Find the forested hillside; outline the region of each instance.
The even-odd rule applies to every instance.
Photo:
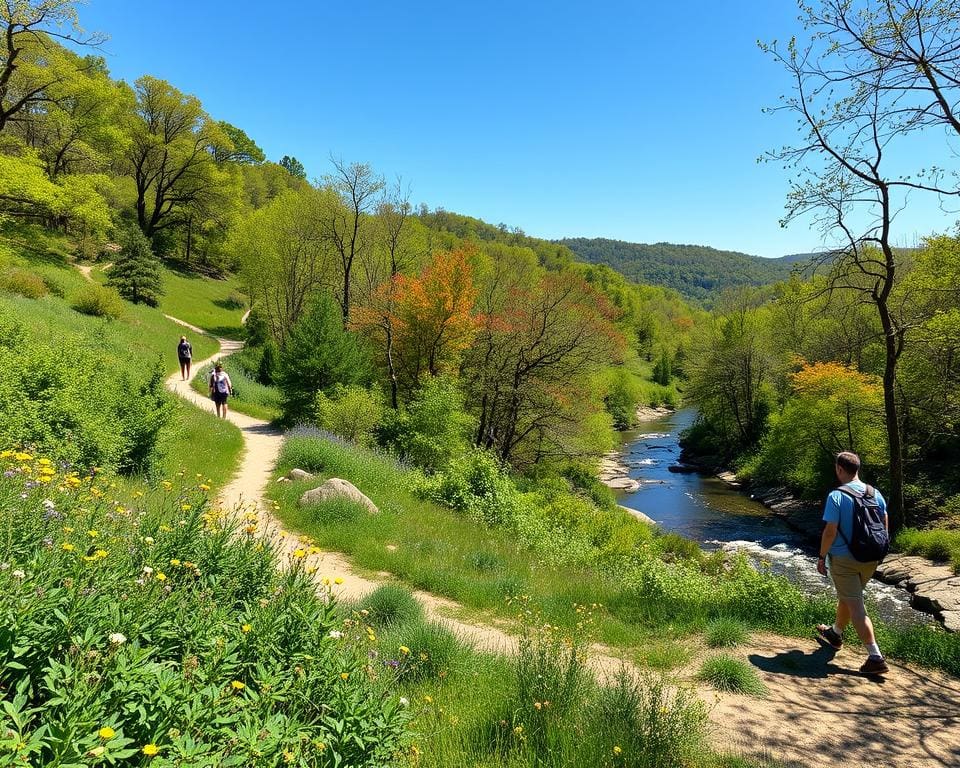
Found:
[[[757,286],[771,284],[789,277],[793,263],[806,258],[790,256],[779,259],[767,259],[737,252],[719,250],[706,246],[663,243],[639,244],[601,238],[568,238],[558,242],[570,249],[579,259],[592,263],[607,265],[635,281],[672,288],[687,298],[710,305],[724,289],[742,286]]]

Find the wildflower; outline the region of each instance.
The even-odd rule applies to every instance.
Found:
[[[210,490],[210,486],[204,483],[198,486],[200,490],[205,492]]]
[[[232,688],[238,691],[242,690],[246,687],[245,683],[238,680],[233,680],[231,683]]]
[[[615,745],[612,750],[614,755],[617,756],[621,755],[623,751],[621,747],[619,745]]]
[[[174,567],[177,567],[181,565],[181,561],[178,559],[169,559],[169,564]]]
[[[24,571],[20,569],[16,569],[11,572],[12,576],[17,579],[25,579],[26,575]]]
[[[24,461],[29,461],[33,459],[33,457],[31,454],[23,452],[17,452],[13,458],[17,461],[23,462]]]
[[[155,543],[155,539],[154,538],[150,536],[146,536],[143,540],[145,544],[149,546],[154,544]]]
[[[187,503],[181,505],[181,509],[184,511],[188,511],[193,507],[189,504],[185,504]]]
[[[99,532],[96,530],[87,530],[87,535],[91,538],[95,538],[99,536]]]
[[[87,752],[87,756],[96,758],[101,756],[106,752],[105,747],[101,745],[93,748]]]
[[[145,492],[138,490],[132,494],[134,499],[139,499],[143,497]]]
[[[344,633],[340,631],[336,630],[331,630],[328,636],[334,639],[341,639],[344,637]]]
[[[293,557],[299,559],[303,559],[306,555],[306,551],[301,548],[297,548],[293,553]]]
[[[153,574],[154,570],[152,567],[148,566],[144,566],[142,572],[147,576],[149,576]]]
[[[285,762],[289,763],[294,760],[294,753],[288,750],[284,750],[282,754],[283,754],[283,758]]]
[[[164,581],[168,578],[167,577],[163,572],[157,572],[155,578],[159,581]]]
[[[252,626],[249,624],[243,624],[241,628],[241,632],[245,634],[248,633],[252,630]]]
[[[400,653],[404,655],[408,655],[410,653],[410,649],[406,646],[402,645],[398,649]]]
[[[342,680],[347,680],[349,677],[349,673],[346,672],[342,672],[340,676]]]
[[[125,643],[128,639],[121,633],[117,632],[109,635],[108,639],[111,644],[116,645],[121,645]]]
[[[150,743],[143,746],[142,751],[144,755],[149,756],[154,756],[158,754],[160,750],[158,746],[154,743]]]
[[[113,738],[116,734],[115,730],[109,726],[105,726],[98,730],[98,735],[101,739],[108,740]]]
[[[425,695],[424,698],[425,703],[429,704],[433,703],[433,698],[429,695]]]
[[[337,577],[333,580],[335,584],[340,585],[344,583],[344,579],[341,577]]]
[[[61,546],[62,550],[67,552],[71,552],[75,550],[75,546],[71,543],[65,541]]]
[[[410,705],[409,704],[409,700],[405,697],[400,697],[398,702],[400,706],[400,707],[405,708]]]
[[[74,528],[71,526],[63,526],[63,531],[68,534],[73,532]]]

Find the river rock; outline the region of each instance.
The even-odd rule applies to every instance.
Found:
[[[627,476],[621,476],[602,480],[607,487],[616,490],[628,492],[634,492],[640,488],[640,482]]]
[[[618,505],[619,508],[634,517],[641,522],[648,525],[653,526],[658,525],[655,521],[644,513],[638,510],[632,509],[623,505]]]
[[[314,478],[314,474],[298,468],[295,468],[290,470],[286,476],[288,480],[293,481],[308,480]]]
[[[668,471],[672,473],[685,474],[691,474],[699,471],[698,467],[692,465],[680,463],[676,463],[667,467]]]
[[[960,632],[960,611],[943,611],[941,617],[941,619],[944,626],[949,632]]]
[[[375,504],[350,482],[339,478],[331,478],[318,487],[307,491],[302,495],[299,501],[301,506],[306,506],[336,499],[344,499],[355,502],[363,506],[371,514],[378,514],[379,511]]]

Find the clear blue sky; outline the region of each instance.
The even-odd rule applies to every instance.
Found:
[[[780,166],[755,162],[763,151],[795,140],[792,118],[760,114],[789,87],[783,72],[757,49],[756,40],[785,39],[799,31],[793,0],[689,0],[677,3],[490,0],[476,3],[297,0],[168,0],[157,5],[128,0],[92,0],[80,9],[83,26],[110,35],[103,50],[113,75],[131,82],[147,72],[199,97],[210,114],[245,129],[274,161],[288,153],[301,159],[312,179],[329,171],[328,156],[368,162],[389,178],[399,175],[413,187],[413,201],[515,226],[539,237],[600,236],[639,242],[696,243],[768,256],[812,250],[821,242],[803,223],[779,228],[788,180]],[[949,224],[934,203],[901,222],[904,242]]]

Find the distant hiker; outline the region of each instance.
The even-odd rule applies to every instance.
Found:
[[[228,396],[233,392],[232,384],[229,375],[223,369],[222,364],[218,362],[210,376],[209,383],[210,394],[216,406],[217,417],[226,418],[228,410],[227,403]]]
[[[843,632],[848,623],[852,622],[869,655],[859,671],[864,674],[882,674],[890,671],[878,646],[871,621],[866,612],[864,601],[864,588],[873,575],[889,544],[888,523],[885,500],[879,491],[863,483],[859,478],[860,458],[853,452],[841,452],[835,458],[835,473],[841,485],[827,496],[823,516],[825,526],[822,535],[817,571],[826,577],[828,570],[839,597],[834,625],[818,625],[817,632],[822,639],[835,649],[841,649]]]
[[[177,347],[177,351],[181,372],[182,380],[186,381],[191,378],[192,350],[192,346],[187,340],[185,336],[181,336],[180,340]]]

